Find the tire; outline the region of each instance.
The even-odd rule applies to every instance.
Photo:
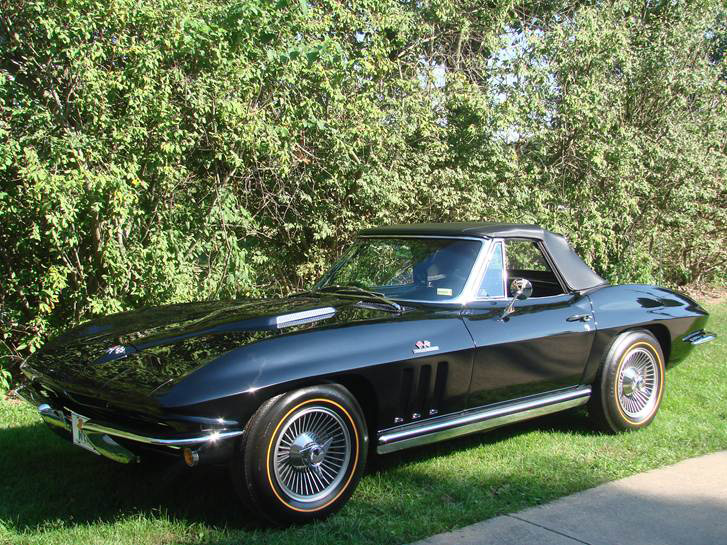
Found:
[[[635,330],[622,333],[614,341],[605,356],[593,387],[593,391],[588,407],[590,417],[598,427],[605,431],[615,433],[640,429],[650,424],[658,410],[663,396],[665,371],[664,358],[660,344],[652,334],[644,330]]]
[[[259,514],[276,524],[299,523],[325,518],[339,510],[351,496],[363,473],[368,449],[368,435],[362,411],[355,398],[340,385],[321,385],[301,389],[275,397],[261,405],[248,423],[230,467],[234,485],[243,502]]]

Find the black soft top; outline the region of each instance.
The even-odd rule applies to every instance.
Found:
[[[541,241],[554,262],[567,286],[570,290],[579,291],[607,284],[605,280],[596,273],[573,251],[568,242],[563,236],[543,229],[537,225],[525,224],[490,223],[422,223],[384,226],[360,231],[359,236],[371,236],[464,236],[482,238],[523,238]]]

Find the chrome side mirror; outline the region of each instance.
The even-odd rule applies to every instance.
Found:
[[[514,278],[510,284],[510,291],[514,299],[521,300],[525,300],[529,298],[532,294],[533,289],[532,285],[530,281],[524,278]]]
[[[533,288],[531,282],[524,278],[514,278],[510,284],[510,293],[512,294],[512,298],[509,304],[503,314],[503,318],[514,312],[514,305],[517,300],[527,300],[532,294]]]

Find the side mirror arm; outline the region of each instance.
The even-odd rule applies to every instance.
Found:
[[[530,281],[524,278],[514,278],[510,285],[510,291],[512,294],[512,298],[508,305],[503,312],[501,319],[506,317],[514,312],[514,305],[517,300],[524,300],[530,297],[532,294],[533,289]]]

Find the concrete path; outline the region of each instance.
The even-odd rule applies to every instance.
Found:
[[[674,465],[640,474],[575,494],[538,507],[498,517],[451,532],[440,534],[418,542],[414,545],[578,545],[727,545],[727,450],[717,453],[687,460]]]

